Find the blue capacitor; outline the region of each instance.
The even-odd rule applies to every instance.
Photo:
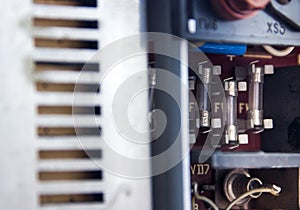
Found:
[[[235,55],[243,55],[245,54],[247,49],[247,45],[243,44],[236,44],[218,43],[206,43],[200,47],[199,48],[202,52],[207,53],[216,54]]]

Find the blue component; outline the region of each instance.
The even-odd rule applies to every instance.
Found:
[[[243,55],[245,54],[247,49],[247,45],[243,44],[229,44],[211,43],[206,43],[200,47],[199,48],[202,52],[206,53],[217,54],[236,55]]]

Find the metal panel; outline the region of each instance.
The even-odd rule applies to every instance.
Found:
[[[226,169],[239,168],[296,168],[300,167],[300,154],[286,153],[275,153],[253,152],[243,152],[245,153],[238,152],[232,153],[234,152],[216,152],[212,157],[212,163],[214,168]]]
[[[143,171],[143,169],[134,165],[134,159],[141,156],[146,158],[150,156],[150,149],[149,144],[137,144],[131,141],[119,131],[115,124],[115,119],[113,119],[113,114],[116,109],[121,109],[125,106],[128,99],[123,95],[119,99],[119,104],[114,103],[116,93],[121,85],[132,77],[134,81],[125,88],[130,90],[137,85],[146,89],[148,88],[148,76],[146,71],[147,67],[147,54],[142,54],[136,57],[128,53],[128,45],[121,43],[126,43],[126,37],[134,35],[145,30],[145,23],[144,0],[135,1],[129,0],[120,1],[118,0],[102,0],[100,4],[101,31],[101,46],[111,54],[101,60],[101,67],[102,75],[107,74],[101,85],[101,95],[99,100],[103,101],[102,105],[103,109],[103,134],[102,141],[110,144],[104,148],[104,155],[103,159],[109,166],[104,169],[109,172],[104,174],[107,208],[111,210],[128,209],[140,209],[151,210],[150,161],[144,161],[144,171],[143,176],[139,176],[139,171]],[[134,113],[125,113],[125,116],[136,115],[136,118],[131,118],[133,125],[143,128],[148,128],[148,122],[147,118],[148,112],[148,99],[147,94],[143,94],[135,98],[135,103],[132,103],[128,108],[134,110]],[[131,47],[135,49],[139,48],[141,52],[146,52],[147,44],[142,40],[137,38]],[[115,55],[125,55],[131,57],[125,57],[110,69],[105,68],[110,64],[111,60]],[[150,135],[146,129],[144,139],[138,139],[142,142],[149,142]],[[116,151],[121,153],[115,156],[109,152],[111,148]],[[123,163],[124,156],[133,157],[128,159],[127,165]],[[132,171],[131,175],[125,174],[121,171]],[[137,73],[140,77],[134,77]]]
[[[34,29],[34,35],[35,37],[44,38],[63,39],[67,39],[76,40],[76,39],[83,40],[97,40],[99,35],[99,30],[93,29],[81,29],[71,28],[61,27],[63,28],[55,27],[44,28],[42,27],[38,27]]]
[[[96,50],[84,49],[65,49],[41,48],[36,48],[33,56],[35,60],[40,61],[48,61],[75,62],[91,62],[91,58],[94,56],[97,51]]]
[[[43,71],[38,73],[37,74],[36,72],[34,76],[35,80],[45,82],[55,82],[74,83],[78,81],[79,76],[78,72],[73,72],[53,71]],[[81,73],[80,74],[80,82],[86,84],[98,84],[99,81],[97,80],[98,78],[97,77],[98,73],[92,72],[83,72]],[[57,75],[58,73],[60,76],[59,78]]]
[[[106,210],[106,206],[103,204],[88,203],[86,204],[72,204],[70,205],[62,204],[58,206],[53,206],[49,205],[39,208],[39,210]]]
[[[39,92],[34,85],[39,81],[45,82],[76,83],[78,78],[81,74],[80,71],[64,72],[63,67],[67,62],[82,63],[89,61],[97,64],[101,61],[97,58],[92,58],[98,50],[80,49],[58,49],[38,47],[34,49],[33,37],[45,37],[53,39],[84,40],[93,40],[107,44],[111,43],[119,39],[145,30],[145,24],[144,1],[130,1],[105,0],[97,2],[98,7],[93,8],[62,6],[37,5],[29,1],[12,0],[1,4],[0,13],[1,22],[0,57],[2,67],[0,81],[2,92],[0,96],[0,113],[1,117],[0,126],[0,144],[2,148],[0,162],[1,171],[0,178],[2,182],[0,190],[0,208],[9,210],[22,209],[66,210],[119,209],[151,209],[151,196],[150,177],[136,179],[127,178],[105,171],[95,163],[101,163],[102,159],[38,159],[37,155],[41,150],[49,152],[72,150],[81,151],[83,148],[76,135],[70,136],[38,136],[37,130],[39,126],[49,127],[56,126],[60,128],[75,126],[71,115],[40,115],[36,110],[38,105],[70,105],[100,106],[105,111],[111,107],[111,90],[120,85],[119,80],[103,84],[103,92],[94,94],[81,92],[77,96],[82,100],[74,102],[73,92]],[[61,27],[37,27],[31,26],[31,20],[35,17],[69,20],[91,20],[103,23],[103,28],[99,29],[84,29]],[[63,204],[59,203],[42,204],[38,202],[38,195],[81,194],[88,194],[91,193],[104,193],[104,202],[72,203],[72,199]],[[83,172],[85,171],[101,171],[103,176],[101,180],[72,180],[50,181],[41,180],[36,176],[40,172],[53,173],[68,172]],[[76,123],[82,126],[93,125],[96,129],[100,124],[105,132],[105,138],[113,140],[117,138],[125,140],[116,130],[112,130],[110,112],[104,114],[99,115],[96,120],[90,116],[78,116]],[[147,58],[146,54],[131,60],[120,68],[118,78],[120,79],[147,68]],[[107,161],[106,150],[103,146],[99,135],[81,137],[80,140],[84,142],[84,149],[103,151],[103,159]],[[138,115],[142,116],[141,123],[147,128],[148,102],[145,96],[138,99],[138,103],[131,105]],[[99,83],[97,79],[99,71],[91,73],[83,73],[81,82],[90,84]],[[32,62],[39,62],[44,60],[50,69],[35,72]],[[144,72],[143,78],[137,81],[147,89],[147,73]],[[150,150],[149,145],[145,145],[139,153],[149,154]],[[111,163],[113,167],[118,166],[118,159],[112,159]],[[150,160],[144,165],[150,175]],[[52,69],[53,65],[46,62],[58,62],[57,69]],[[135,124],[139,124],[141,119],[132,119]],[[140,48],[146,51],[146,42]],[[122,150],[130,151],[131,147],[126,147]],[[149,141],[148,137],[142,140]],[[139,45],[141,40],[136,40]]]
[[[89,159],[84,159],[86,160],[44,160],[39,162],[37,167],[39,171],[51,171],[55,172],[64,171],[90,171],[99,169],[99,166]]]
[[[32,43],[30,35],[30,24],[31,0],[15,0],[2,2],[0,8],[0,17],[1,21],[0,26],[1,35],[0,44],[0,56],[1,68],[0,85],[1,89],[0,100],[0,140],[1,153],[0,164],[0,178],[1,182],[0,193],[0,208],[9,210],[24,209],[37,209],[37,199],[35,190],[36,186],[36,179],[35,170],[37,161],[35,147],[36,140],[34,126],[35,119],[34,94],[34,90],[33,83],[30,76],[31,67]]]
[[[300,45],[299,30],[298,31],[291,27],[279,17],[266,10],[261,11],[254,17],[230,21],[221,19],[212,9],[209,0],[179,0],[177,1],[169,1],[173,3],[173,9],[170,14],[172,14],[173,20],[172,24],[174,33],[189,40],[202,41],[238,43],[257,44],[286,45]],[[192,19],[195,27],[189,30],[188,22]]]
[[[93,20],[97,19],[98,13],[97,15],[98,10],[94,8],[84,7],[74,7],[66,6],[38,5],[38,4],[33,7],[33,14],[35,17],[44,18],[51,18],[55,19],[57,18],[61,19],[84,20]]]
[[[152,166],[154,170],[161,167],[170,165],[171,161],[175,161],[184,156],[183,160],[174,167],[161,174],[157,175],[153,177],[153,203],[154,209],[177,210],[186,210],[191,209],[189,162],[188,151],[189,151],[188,110],[188,90],[185,88],[188,83],[188,70],[186,65],[188,62],[188,47],[186,42],[177,40],[173,38],[159,40],[158,44],[154,42],[154,52],[154,58],[155,62],[154,67],[163,71],[156,71],[156,87],[167,87],[171,93],[164,89],[162,91],[158,90],[154,92],[155,109],[159,109],[165,114],[167,121],[166,127],[162,134],[152,144],[152,156],[164,154],[166,158],[160,161],[153,161]],[[172,34],[172,18],[171,14],[172,6],[171,1],[148,1],[148,30],[151,32],[158,32]],[[169,75],[174,75],[178,80],[174,81],[170,80]],[[164,54],[161,52],[172,52],[169,54]],[[164,152],[172,148],[172,152]]]
[[[55,137],[57,138],[49,137],[41,137],[39,142],[36,145],[39,150],[44,150],[46,149],[51,151],[52,150],[60,150],[58,149],[65,150],[77,150],[82,148],[82,144],[78,141],[77,137],[71,137],[73,136],[69,137]],[[82,141],[84,141],[85,149],[101,149],[101,145],[99,143],[99,139],[98,137],[90,136],[91,137],[87,136],[85,137],[81,137]]]
[[[91,181],[85,182],[79,181],[77,182],[51,182],[40,184],[38,188],[38,192],[42,194],[49,194],[47,195],[55,194],[60,194],[79,193],[85,193],[96,192],[100,189],[104,188],[102,183],[98,181]]]

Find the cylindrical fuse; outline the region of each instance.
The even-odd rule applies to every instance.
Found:
[[[256,67],[253,63],[250,67],[249,72],[249,84],[248,91],[249,97],[248,95],[249,102],[248,100],[249,106],[248,117],[249,123],[250,128],[259,129],[263,128],[263,91],[264,73],[264,69],[261,67]]]
[[[237,81],[230,80],[232,81],[227,81],[225,82],[226,100],[226,105],[225,118],[226,122],[225,135],[225,143],[227,144],[231,144],[235,145],[238,144],[238,140],[237,115],[237,102],[238,90]]]
[[[197,86],[197,100],[200,113],[200,127],[203,128],[210,128],[211,114],[211,106],[210,102],[209,93],[211,89],[212,72],[212,68],[203,68],[199,66],[199,69],[200,81]]]

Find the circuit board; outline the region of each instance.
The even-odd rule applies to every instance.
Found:
[[[224,209],[229,204],[224,193],[223,183],[226,176],[231,170],[215,170],[211,165],[210,160],[203,162],[199,162],[199,155],[207,138],[207,133],[203,133],[199,132],[196,141],[193,145],[191,151],[191,161],[190,170],[192,183],[198,183],[201,194],[215,201],[220,209]],[[222,72],[220,76],[222,80],[235,77],[235,69],[239,67],[247,67],[252,61],[258,61],[258,65],[273,65],[275,69],[275,73],[282,71],[288,72],[292,68],[300,64],[299,55],[300,57],[300,48],[296,48],[290,55],[283,57],[275,57],[265,52],[259,47],[248,48],[247,53],[243,56],[231,56],[225,55],[205,54],[213,64],[221,66]],[[281,196],[274,198],[270,196],[263,196],[260,198],[251,200],[242,207],[245,209],[259,208],[268,209],[272,209],[280,206],[285,209],[294,209],[298,204],[298,168],[288,169],[283,168],[279,169],[266,169],[262,170],[254,169],[246,169],[250,173],[257,176],[265,181],[273,181],[286,187]],[[272,140],[268,137],[263,138],[265,132],[273,133],[271,128],[271,130],[256,134],[251,131],[247,132],[249,139],[247,144],[242,144],[237,147],[233,148],[227,145],[222,145],[216,150],[221,150],[225,152],[257,152],[266,150],[262,145],[264,142],[279,141],[279,139],[274,138]],[[248,97],[248,91],[240,92],[237,99],[237,117],[240,119],[247,119]],[[193,210],[204,209],[210,209],[210,205],[193,197],[192,202]],[[273,77],[266,75],[265,89],[272,89],[274,84],[270,82]],[[281,181],[292,177],[295,177],[293,185]],[[272,205],[265,205],[266,200],[270,201]],[[213,109],[217,106],[212,105],[212,111],[218,111]],[[296,69],[293,74],[299,75]],[[269,106],[264,110],[267,114]],[[288,197],[291,202],[286,202]],[[276,124],[276,119],[274,128],[277,129]],[[265,95],[264,99],[269,99]]]

